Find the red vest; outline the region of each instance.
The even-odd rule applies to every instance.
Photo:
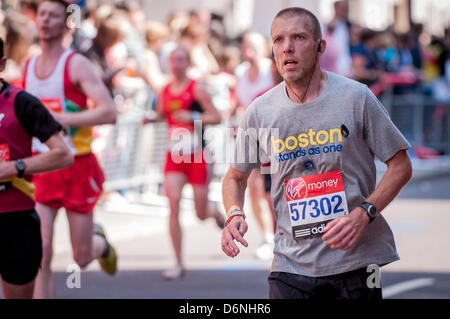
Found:
[[[167,118],[169,129],[176,127],[181,127],[186,128],[191,131],[195,129],[193,124],[179,123],[173,120],[173,112],[180,110],[186,110],[190,111],[193,103],[195,99],[194,94],[194,89],[196,82],[192,79],[188,84],[185,90],[180,93],[176,95],[170,91],[171,83],[165,86],[162,91],[162,104],[163,112]]]
[[[9,85],[0,95],[0,157],[4,160],[15,160],[25,158],[31,156],[31,152],[32,138],[21,124],[16,117],[14,106],[14,102],[18,93],[23,90]],[[0,192],[0,213],[11,212],[33,209],[35,205],[34,201],[16,188],[12,187],[7,192]],[[3,86],[3,82],[0,82],[0,88]]]

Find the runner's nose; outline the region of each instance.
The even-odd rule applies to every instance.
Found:
[[[290,39],[286,39],[288,40],[284,41],[283,53],[292,53],[293,51],[293,41],[290,40]]]

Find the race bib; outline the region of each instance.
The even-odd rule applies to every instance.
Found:
[[[285,194],[290,215],[291,226],[294,239],[308,239],[322,236],[327,223],[334,219],[349,214],[341,171],[333,171],[325,173],[295,178],[285,181]]]
[[[5,161],[9,161],[10,159],[10,153],[9,144],[0,144],[0,160]],[[0,192],[2,192],[7,191],[10,187],[9,179],[3,179],[5,180],[0,180]]]
[[[63,111],[63,109],[61,101],[59,98],[54,98],[52,99],[42,99],[40,100],[43,105],[49,110],[56,113],[62,113]]]

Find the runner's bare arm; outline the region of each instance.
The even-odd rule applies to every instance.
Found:
[[[209,125],[220,124],[222,120],[221,114],[217,110],[212,103],[211,96],[207,91],[203,84],[196,83],[194,90],[194,94],[196,99],[200,104],[204,112],[200,116],[199,120],[201,120],[205,125]]]
[[[247,179],[251,172],[243,172],[230,167],[223,180],[222,189],[223,200],[226,211],[228,211],[234,204],[242,208],[244,204],[244,197],[247,184]],[[244,218],[240,216],[236,216],[231,221],[222,232],[221,246],[224,253],[230,257],[235,257],[241,252],[234,241],[235,239],[247,248],[248,244],[243,237],[247,231],[247,224]]]
[[[45,144],[51,149],[47,152],[38,154],[38,155],[22,159],[26,165],[25,174],[30,175],[50,171],[56,170],[71,166],[74,160],[74,157],[60,133],[56,132]],[[0,179],[16,176],[18,172],[15,166],[15,161],[0,161]]]
[[[75,54],[70,61],[69,72],[72,82],[78,86],[94,104],[94,108],[92,109],[76,113],[71,113],[53,114],[56,120],[64,126],[72,126],[77,127],[88,126],[92,126],[104,124],[115,123],[117,110],[112,98],[101,78],[96,72],[91,62],[85,57],[80,54]]]
[[[404,149],[395,154],[392,158],[386,161],[387,169],[381,180],[375,190],[366,200],[368,202],[374,205],[379,213],[395,198],[402,188],[409,180],[412,174],[411,162],[407,153]],[[328,223],[325,229],[325,235],[322,237],[326,245],[334,249],[341,249],[345,250],[351,248],[360,238],[364,228],[369,222],[369,218],[363,208],[357,206],[349,215],[338,218]]]
[[[412,169],[411,162],[406,150],[401,150],[395,154],[392,158],[386,161],[387,169],[377,187],[371,195],[365,200],[368,202],[374,204],[377,208],[378,212],[380,212],[395,198],[403,187],[410,179],[412,175]]]
[[[160,93],[157,98],[156,112],[156,116],[154,118],[150,118],[144,117],[142,123],[145,124],[161,122],[165,120],[165,117],[163,112],[162,99],[162,94]]]

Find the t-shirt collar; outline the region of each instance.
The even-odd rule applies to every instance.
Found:
[[[329,91],[330,91],[330,85],[332,82],[332,77],[328,71],[324,71],[327,77],[327,84],[325,90],[317,97],[313,100],[304,104],[298,103],[293,102],[289,97],[287,93],[287,90],[285,81],[282,82],[282,91],[283,89],[282,95],[286,102],[295,107],[304,107],[302,108],[314,106],[318,103],[319,103],[327,96]]]

